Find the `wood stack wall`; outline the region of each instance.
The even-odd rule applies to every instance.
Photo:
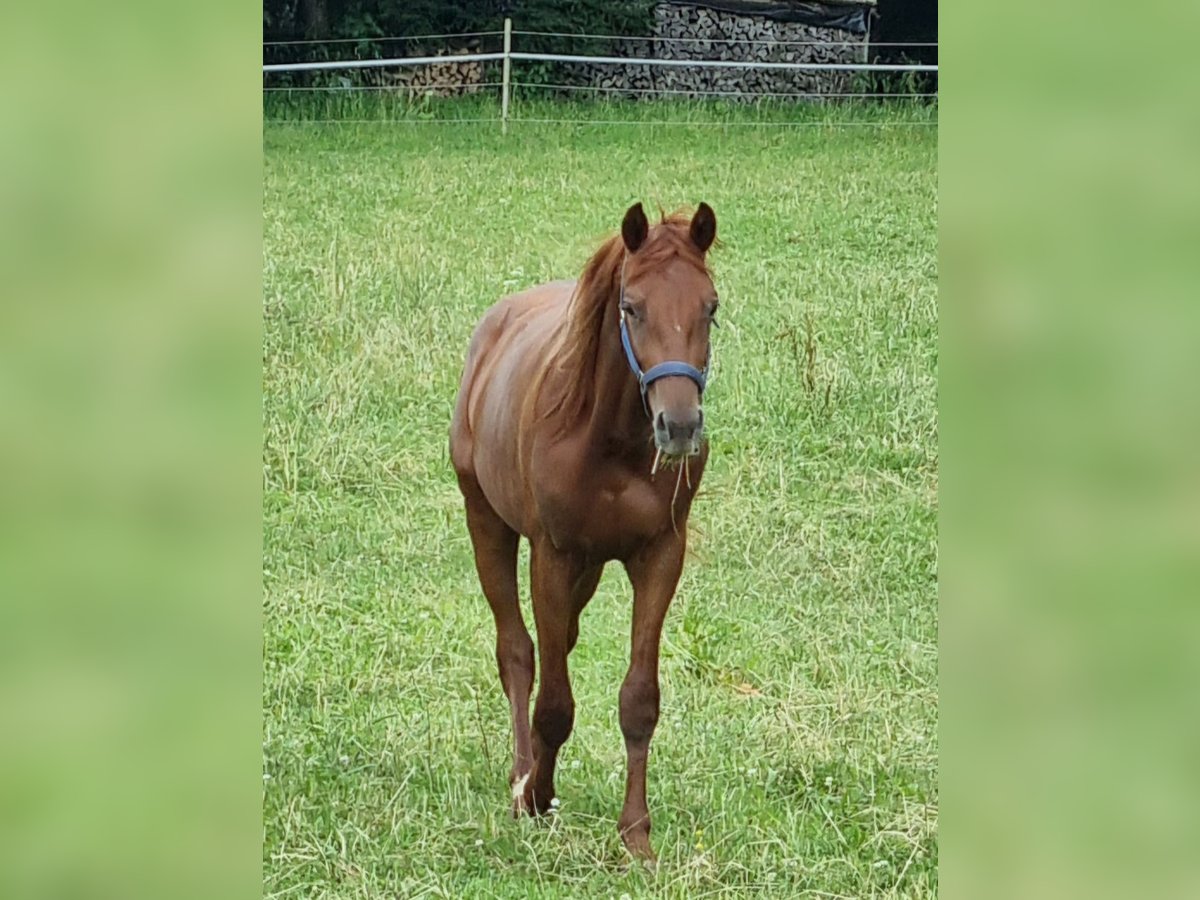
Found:
[[[815,63],[863,63],[867,56],[867,34],[723,11],[702,6],[662,3],[654,8],[653,40],[629,40],[618,42],[613,55],[679,59]],[[740,68],[585,65],[576,67],[578,81],[620,95],[639,96],[663,90],[675,92],[675,96],[698,97],[719,93],[746,100],[781,94],[835,95],[853,92],[855,72],[770,70]]]
[[[619,38],[604,49],[594,45],[585,50],[567,49],[555,52],[589,55],[696,60],[760,61],[807,63],[861,63],[867,60],[867,35],[837,28],[821,27],[693,5],[660,2],[653,10],[652,33],[644,38]],[[782,95],[805,95],[811,99],[854,92],[855,73],[847,72],[571,63],[553,63],[542,69],[546,83],[598,89],[601,95],[637,98],[668,91],[667,96],[688,98],[718,95],[733,99],[749,100]],[[453,60],[468,49],[446,51],[447,62],[403,69],[381,75],[383,83],[420,95],[447,96],[475,93],[485,81],[499,81],[499,65]],[[514,62],[513,80],[526,83],[528,62]],[[521,50],[520,35],[514,39],[514,49]]]

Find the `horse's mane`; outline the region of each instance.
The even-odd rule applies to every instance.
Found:
[[[636,253],[626,255],[624,243],[620,234],[608,238],[586,264],[567,305],[563,319],[551,343],[548,365],[541,372],[533,393],[538,396],[547,373],[554,369],[565,374],[555,389],[556,393],[541,404],[543,415],[548,418],[556,414],[564,414],[564,424],[577,418],[587,406],[594,388],[596,365],[604,337],[602,327],[608,305],[617,302],[624,264],[626,284],[644,271],[658,267],[677,257],[707,273],[705,258],[688,235],[692,216],[682,212],[662,214],[660,223],[651,227],[645,242]],[[609,339],[619,340],[615,332]]]

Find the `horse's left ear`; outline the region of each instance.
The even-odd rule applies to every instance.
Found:
[[[717,223],[714,211],[707,203],[701,202],[691,221],[689,232],[691,240],[702,253],[707,251],[715,240]]]

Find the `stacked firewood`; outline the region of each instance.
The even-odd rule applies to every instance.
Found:
[[[629,58],[816,63],[853,63],[866,61],[866,35],[677,3],[659,3],[654,9],[653,33],[645,38],[617,39],[605,49],[590,46],[584,53]],[[856,91],[854,72],[618,64],[554,63],[549,83],[597,89],[604,96],[644,97],[656,94],[678,97],[719,96],[743,101],[773,96],[812,100]],[[429,55],[446,56],[446,61],[380,73],[378,83],[418,96],[453,96],[479,92],[488,76],[487,64],[453,57],[479,51],[477,41],[468,46]],[[514,81],[522,81],[520,68],[514,72]]]
[[[699,6],[660,4],[654,10],[654,40],[619,42],[614,48],[614,55],[673,59],[813,63],[858,63],[866,60],[866,36],[839,30],[714,10]],[[848,93],[854,90],[854,72],[703,67],[588,65],[579,74],[584,81],[611,94],[639,96],[664,90],[681,97],[718,95],[747,100],[773,95],[805,95],[816,97]]]
[[[386,85],[415,94],[440,97],[465,95],[478,92],[485,79],[485,64],[477,61],[455,61],[454,57],[474,51],[465,48],[446,52],[442,51],[429,55],[446,56],[448,61],[407,67],[395,72],[385,72],[383,76]]]

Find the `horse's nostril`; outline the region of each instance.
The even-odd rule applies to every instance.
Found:
[[[673,417],[665,411],[661,411],[654,415],[653,422],[655,437],[660,446],[689,444],[695,444],[703,432],[703,412],[698,408],[693,411],[686,412],[678,418]]]

